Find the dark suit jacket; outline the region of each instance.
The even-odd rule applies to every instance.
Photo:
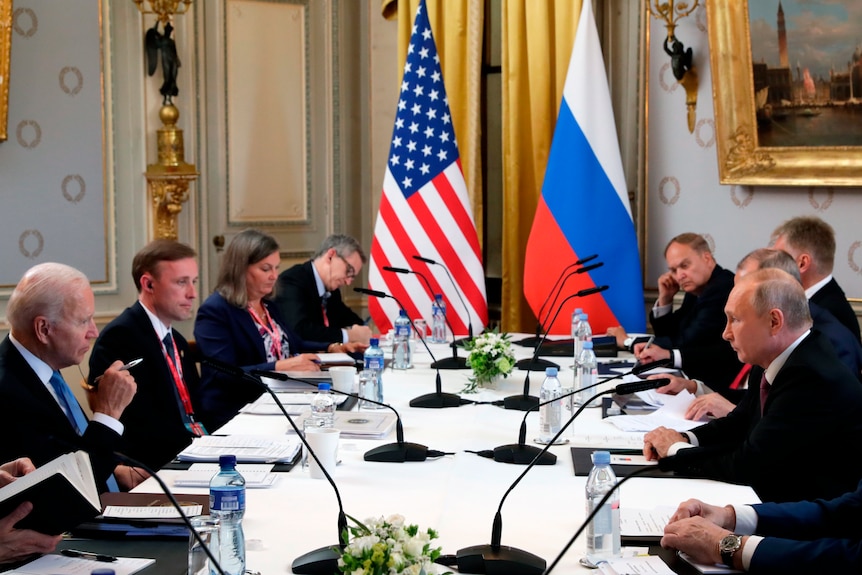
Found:
[[[830,312],[810,300],[809,307],[813,322],[813,327],[824,335],[830,342],[838,357],[858,378],[862,380],[862,347],[858,338]]]
[[[685,294],[682,305],[670,314],[657,318],[650,312],[650,321],[656,335],[655,344],[667,349],[679,349],[682,357],[682,369],[689,377],[702,380],[713,389],[719,390],[727,387],[742,366],[732,348],[722,337],[726,322],[724,307],[733,285],[735,275],[717,265],[700,296]]]
[[[750,565],[752,572],[784,574],[803,573],[862,573],[862,523],[859,519],[862,508],[862,482],[854,490],[834,499],[777,504],[772,502],[753,506],[758,516],[757,534],[768,536],[757,546]]]
[[[343,336],[341,329],[357,324],[362,325],[363,321],[360,317],[344,304],[339,290],[332,291],[327,302],[327,317],[329,321],[329,327],[324,325],[322,311],[322,299],[318,294],[311,260],[304,263],[296,265],[281,273],[278,279],[275,302],[288,326],[304,339],[331,342],[342,342]]]
[[[263,340],[248,311],[230,304],[217,292],[213,292],[198,310],[194,330],[195,339],[201,356],[215,359],[248,372],[255,370],[275,370],[275,362],[267,362]],[[213,432],[237,414],[240,408],[259,397],[263,390],[249,379],[238,379],[217,370],[204,362],[201,367],[201,383],[198,402],[202,411],[200,415],[208,430]],[[288,337],[291,355],[299,353],[326,350],[328,342],[304,341],[286,326],[275,305],[268,301],[263,302],[273,320],[279,324]]]
[[[89,452],[99,492],[107,491],[105,483],[117,464],[111,453],[121,448],[121,437],[111,429],[97,422],[90,422],[83,436],[79,437],[57,402],[7,336],[0,344],[0,404],[2,411],[0,418],[0,461],[5,462],[21,457],[28,457],[38,467],[63,454],[83,448]]]
[[[854,334],[857,340],[860,340],[860,326],[857,318],[842,289],[833,278],[828,282],[810,298],[813,302],[829,311]]]
[[[840,362],[823,336],[814,330],[790,355],[773,382],[761,418],[759,384],[764,369],[754,366],[750,376],[751,388],[737,407],[726,417],[714,420],[693,430],[703,450],[692,449],[686,456],[695,459],[698,453],[713,450],[721,452],[691,463],[682,469],[685,474],[751,485],[763,501],[792,501],[822,497],[835,497],[854,488],[862,475],[862,386],[853,374]],[[829,472],[823,472],[822,465],[830,466]]]
[[[190,444],[192,436],[184,424],[184,413],[177,389],[164,356],[161,343],[143,306],[138,301],[105,327],[96,341],[89,362],[89,381],[103,373],[116,359],[125,362],[141,357],[144,361],[129,370],[137,384],[136,394],[123,413],[121,420],[125,427],[123,438],[123,452],[131,457],[139,460],[156,469],[173,459],[183,448]],[[198,372],[185,338],[175,330],[171,331],[182,360],[183,377],[191,395],[195,398],[200,382]]]

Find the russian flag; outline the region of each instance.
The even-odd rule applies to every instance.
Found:
[[[554,334],[569,334],[572,311],[577,307],[583,308],[595,333],[604,333],[609,326],[623,325],[629,333],[646,331],[642,279],[637,240],[626,188],[611,102],[601,49],[590,2],[584,1],[564,87],[563,96],[549,156],[541,195],[527,245],[524,272],[524,294],[533,312],[537,314],[563,270],[578,259],[598,253],[599,258],[589,263],[604,262],[603,266],[590,272],[571,276],[565,284],[557,303],[578,290],[608,284],[609,289],[596,295],[570,299],[563,307],[550,329]]]

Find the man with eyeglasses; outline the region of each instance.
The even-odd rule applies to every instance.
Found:
[[[278,279],[275,301],[288,324],[302,339],[313,341],[328,341],[336,343],[356,342],[367,345],[370,339],[371,331],[361,318],[343,302],[340,292],[340,287],[351,284],[367,259],[357,239],[346,235],[336,234],[328,236],[311,260],[294,266],[281,273]]]

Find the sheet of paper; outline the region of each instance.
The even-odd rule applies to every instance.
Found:
[[[614,559],[608,562],[603,562],[598,565],[598,571],[603,575],[674,575],[674,572],[659,556],[636,556],[635,557]]]
[[[612,448],[633,449],[642,450],[644,433],[625,433],[621,432],[616,434],[606,433],[595,433],[575,436],[572,441],[571,445],[578,447],[589,447]]]
[[[651,414],[645,415],[632,415],[612,416],[604,419],[624,431],[635,432],[647,432],[661,426],[678,431],[686,431],[702,425],[703,422],[687,420],[684,416],[686,410],[695,397],[686,390],[676,395],[668,395],[663,406]]]
[[[278,473],[272,473],[272,464],[238,464],[236,468],[246,480],[246,488],[252,489],[272,487],[278,478]],[[174,480],[174,486],[181,487],[208,487],[211,479],[219,470],[219,465],[210,463],[196,463]]]
[[[133,519],[160,519],[179,518],[180,516],[178,512],[174,507],[170,506],[107,506],[102,514],[105,517],[110,518]],[[202,505],[181,505],[182,510],[186,516],[194,516],[201,515],[203,510]]]
[[[613,454],[612,452],[610,463],[613,465],[628,465],[637,466],[658,465],[658,460],[648,460],[642,455],[629,455]]]
[[[101,568],[109,568],[114,570],[116,575],[130,575],[154,563],[155,559],[118,557],[116,562],[103,562],[52,554],[43,556],[13,571],[7,572],[6,575],[53,575],[57,574],[70,575],[89,575],[93,570]]]
[[[300,442],[295,438],[284,437],[276,439],[272,437],[240,435],[230,436],[206,436],[194,439],[191,445],[187,447],[179,454],[178,459],[182,461],[217,462],[220,455],[226,453],[234,454],[239,462],[270,463],[291,461],[299,450]]]
[[[620,512],[620,531],[622,536],[643,537],[661,537],[664,533],[664,528],[675,511],[674,507],[667,506],[657,507],[653,509],[647,509],[629,508],[621,505]]]

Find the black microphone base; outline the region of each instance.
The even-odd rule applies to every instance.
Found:
[[[512,342],[525,347],[531,347],[535,348],[541,342],[543,338],[539,336],[534,337],[527,337],[517,341]]]
[[[423,445],[414,443],[403,442],[384,445],[370,450],[364,454],[365,461],[386,462],[425,461],[427,458],[427,447]]]
[[[450,357],[443,358],[432,363],[430,367],[434,369],[451,370],[455,370],[468,369],[466,358],[458,356]]]
[[[505,409],[525,411],[537,410],[539,403],[539,398],[529,395],[514,395],[504,398],[503,402],[503,406]]]
[[[528,552],[512,547],[506,546],[478,545],[458,550],[456,555],[458,571],[465,573],[470,573],[496,575],[540,575],[546,570],[546,561],[539,557]]]
[[[553,362],[540,358],[534,360],[530,359],[523,359],[516,362],[515,365],[518,369],[528,371],[537,371],[544,372],[547,367],[554,367],[559,369],[559,365]]]
[[[493,457],[494,461],[499,462],[522,465],[530,465],[543,448],[522,444],[510,444],[497,447],[493,451],[494,455]],[[556,465],[557,457],[554,453],[546,452],[536,461],[536,465]]]
[[[332,575],[338,572],[338,564],[339,553],[334,550],[339,548],[338,544],[317,549],[309,552],[295,559],[291,566],[293,573],[311,575]]]
[[[464,402],[460,396],[449,393],[430,393],[418,397],[411,400],[409,404],[411,407],[424,408],[441,408],[460,407]]]

